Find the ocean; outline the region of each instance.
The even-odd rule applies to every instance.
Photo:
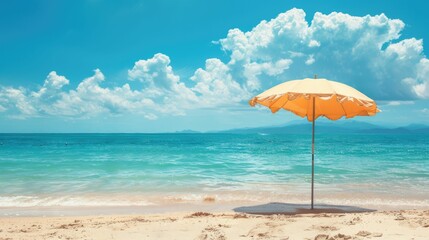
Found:
[[[0,209],[33,207],[126,206],[157,206],[174,203],[232,203],[236,202],[259,203],[276,202],[308,203],[310,198],[311,166],[311,135],[267,134],[220,134],[0,134]],[[315,181],[315,203],[360,205],[375,205],[413,207],[424,207],[429,205],[429,135],[420,134],[316,134]]]

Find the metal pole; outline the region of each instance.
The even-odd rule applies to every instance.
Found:
[[[311,209],[314,209],[314,150],[315,146],[314,142],[315,126],[315,98],[313,95],[312,99],[313,105],[313,112],[312,117],[313,115],[312,124],[312,174],[311,191]]]

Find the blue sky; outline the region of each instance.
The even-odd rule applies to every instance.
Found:
[[[378,102],[383,112],[375,117],[361,117],[356,120],[388,125],[406,125],[412,123],[429,123],[429,64],[425,42],[429,39],[428,20],[424,12],[429,4],[424,1],[292,1],[199,1],[195,0],[173,1],[93,1],[2,1],[0,5],[0,132],[160,132],[193,129],[201,131],[280,124],[300,119],[290,113],[282,112],[273,115],[268,110],[251,108],[246,103],[250,97],[273,85],[289,79],[310,77],[314,74],[349,84],[357,88]]]

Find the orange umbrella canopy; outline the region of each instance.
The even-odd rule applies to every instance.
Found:
[[[313,102],[314,104],[314,115],[316,120],[320,116],[324,116],[332,120],[336,120],[342,117],[351,118],[357,116],[372,116],[379,112],[376,102],[357,90],[347,85],[337,82],[324,79],[313,79],[307,78],[302,80],[294,80],[285,82],[275,86],[252,98],[248,103],[252,106],[259,104],[268,107],[274,113],[281,109],[288,110],[301,117],[307,116],[308,121],[313,121]]]

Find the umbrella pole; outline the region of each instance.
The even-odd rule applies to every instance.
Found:
[[[314,209],[314,151],[315,145],[314,140],[315,140],[314,136],[315,132],[315,98],[313,95],[313,112],[312,117],[313,115],[312,124],[312,172],[311,189],[311,209]]]

